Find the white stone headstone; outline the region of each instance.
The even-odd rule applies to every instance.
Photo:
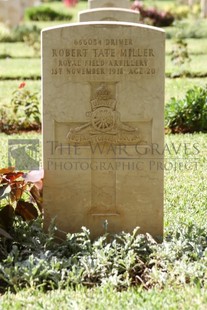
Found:
[[[42,66],[44,163],[44,198],[45,228],[55,216],[58,229],[67,232],[75,232],[80,231],[82,226],[89,227],[93,239],[106,231],[113,233],[124,231],[131,232],[135,227],[140,226],[140,232],[149,232],[155,237],[163,235],[163,182],[164,96],[164,66],[165,52],[164,48],[165,36],[163,30],[138,24],[115,22],[90,22],[57,27],[46,29],[42,32]]]
[[[126,9],[114,8],[103,8],[99,9],[93,9],[79,12],[79,22],[94,21],[119,21],[137,23],[139,22],[139,13],[136,11]]]
[[[201,17],[206,18],[207,16],[207,0],[201,0]]]
[[[37,6],[41,4],[41,0],[20,0],[22,12],[22,16],[24,16],[25,9],[29,8],[30,7]]]
[[[22,10],[20,0],[0,0],[0,22],[2,22],[6,24],[8,26],[13,27],[18,25],[22,19]]]
[[[89,9],[99,8],[108,7],[124,8],[129,9],[131,6],[131,4],[129,0],[90,0],[88,1]]]

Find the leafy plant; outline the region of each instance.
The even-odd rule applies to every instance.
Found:
[[[166,29],[166,37],[169,38],[174,38],[177,34],[179,31],[179,37],[183,39],[190,38],[198,38],[196,39],[206,38],[207,34],[206,24],[205,20],[197,18],[196,20],[189,20],[191,21],[184,19],[186,20],[176,21],[174,22],[173,27],[170,27],[170,29]]]
[[[141,2],[136,0],[133,4],[132,6],[132,10],[138,11],[140,14],[141,21],[148,24],[159,27],[165,27],[169,26],[173,23],[174,19],[173,15],[169,12],[161,12],[159,11],[155,8],[145,8],[145,7]]]
[[[36,25],[32,25],[22,24],[15,27],[12,32],[13,36],[13,41],[18,42],[24,42],[25,40],[24,38],[29,36],[29,34],[33,33],[40,36],[40,31],[41,33],[40,27],[39,29]]]
[[[175,38],[174,42],[171,53],[170,52],[171,57],[171,61],[174,63],[175,67],[175,71],[172,75],[172,77],[179,76],[185,76],[187,70],[186,69],[186,65],[190,63],[191,59],[188,52],[188,47],[187,42],[183,39],[179,37],[179,33]]]
[[[188,47],[187,43],[184,39],[177,37],[175,40],[172,51],[171,52],[171,59],[174,64],[180,66],[186,63],[187,61],[189,64],[190,60],[190,59],[188,51]]]
[[[91,242],[89,230],[82,226],[81,232],[67,235],[61,243],[57,243],[55,237],[56,228],[53,221],[48,233],[43,232],[40,218],[27,223],[20,218],[15,218],[11,232],[11,239],[7,239],[7,244],[2,244],[2,256],[0,266],[0,287],[4,291],[9,288],[15,291],[25,287],[48,289],[61,289],[69,286],[76,287],[81,284],[87,287],[94,287],[101,285],[114,287],[118,290],[125,289],[131,286],[138,285],[146,289],[156,287],[163,288],[166,284],[171,283],[181,286],[186,283],[195,283],[204,288],[207,277],[205,265],[207,256],[206,257],[207,242],[204,230],[192,226],[188,228],[183,227],[177,232],[170,232],[163,244],[157,244],[151,236],[138,234],[138,227],[131,234],[123,232],[115,235],[106,234]]]
[[[16,209],[19,201],[32,202],[35,207],[41,195],[35,195],[35,203],[31,195],[31,190],[36,182],[41,179],[41,175],[31,172],[26,175],[11,169],[1,169],[1,186],[11,186],[8,189],[4,188],[1,192],[3,209],[0,213],[1,224],[0,235],[0,289],[2,293],[8,290],[19,292],[24,287],[43,290],[62,289],[69,287],[77,288],[81,285],[88,287],[95,287],[99,286],[112,287],[119,291],[134,286],[146,289],[156,288],[161,289],[171,287],[183,288],[187,285],[205,288],[207,284],[206,266],[207,262],[207,242],[205,225],[199,227],[192,223],[172,225],[166,232],[164,241],[159,245],[149,234],[139,234],[138,227],[131,233],[122,232],[114,235],[107,233],[92,241],[90,237],[90,231],[82,226],[81,232],[65,234],[65,238],[57,243],[56,231],[58,230],[53,219],[47,233],[43,229],[43,223],[40,217],[35,218],[29,207],[24,209],[22,214],[17,216]],[[26,184],[26,188],[20,187],[22,181]],[[12,204],[10,208],[5,206]]]
[[[179,6],[176,2],[174,5],[170,7],[170,13],[171,11],[176,20],[180,20],[184,18],[187,18],[190,12],[191,8],[190,9],[189,5],[179,4]]]
[[[36,21],[46,21],[63,20],[71,20],[72,16],[68,14],[63,14],[65,13],[58,12],[49,7],[43,6],[38,6],[36,7],[31,7],[26,9],[25,14],[25,18],[29,20]]]
[[[196,86],[191,89],[189,89],[183,99],[177,99],[173,97],[167,104],[165,113],[166,121],[166,125],[173,133],[178,132],[207,132],[207,86],[201,87]]]
[[[24,37],[26,37],[30,34],[32,33],[39,34],[40,37],[40,28],[39,28],[35,25],[20,24],[12,29],[9,29],[5,26],[1,24],[0,25],[0,42],[25,42]]]
[[[34,51],[34,54],[37,56],[41,55],[40,54],[40,45],[41,47],[40,36],[39,31],[34,31],[30,32],[24,35],[23,39],[24,41],[27,45],[32,47]]]
[[[10,106],[4,106],[4,108],[0,110],[1,117],[0,124],[1,130],[5,132],[11,132],[17,130],[32,130],[30,129],[36,130],[40,129],[41,125],[41,117],[39,105],[40,105],[38,95],[37,93],[32,93],[26,89],[26,84],[27,83],[23,82],[19,85],[18,89],[13,92],[13,96],[9,105]]]
[[[22,172],[14,172],[14,166],[13,167],[0,169],[0,236],[11,239],[11,236],[8,234],[12,227],[14,216],[17,215],[21,216],[25,221],[31,220],[37,218],[38,214],[37,207],[40,213],[42,212],[42,197],[41,199],[42,191],[42,175],[41,171],[34,172],[34,171],[26,174]]]
[[[5,25],[2,23],[0,23],[0,42],[13,42],[12,32],[11,29],[10,29]]]

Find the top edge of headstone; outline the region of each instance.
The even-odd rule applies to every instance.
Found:
[[[130,27],[143,28],[156,31],[158,32],[165,33],[165,30],[160,28],[148,25],[136,23],[129,22],[125,22],[115,21],[117,22],[111,21],[91,21],[87,22],[75,23],[66,24],[55,26],[49,27],[42,29],[41,33],[52,31],[59,29],[68,28],[78,27],[93,26],[102,26],[106,25],[117,26],[126,26]]]
[[[79,14],[85,13],[88,12],[95,12],[99,11],[101,12],[110,11],[127,12],[137,14],[139,15],[140,13],[137,11],[130,9],[123,8],[109,7],[104,7],[102,8],[96,8],[84,10],[80,11]]]

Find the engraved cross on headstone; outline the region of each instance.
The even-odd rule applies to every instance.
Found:
[[[91,150],[90,158],[91,162],[91,207],[88,214],[94,216],[117,216],[119,215],[116,204],[116,184],[117,180],[116,175],[116,160],[117,150],[120,153],[121,148],[130,145],[149,144],[150,138],[143,135],[140,130],[143,124],[149,128],[148,132],[151,133],[151,121],[133,122],[122,122],[120,113],[117,108],[116,91],[116,83],[93,83],[91,86],[91,98],[90,102],[91,110],[86,112],[87,119],[89,120],[84,123],[66,123],[69,129],[67,132],[65,141],[71,145],[78,145],[79,147],[90,146]],[[55,122],[60,126],[61,126],[61,122]],[[95,165],[99,169],[94,169]]]

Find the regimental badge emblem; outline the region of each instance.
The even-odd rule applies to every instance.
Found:
[[[121,116],[119,111],[117,111],[117,102],[106,83],[102,83],[96,90],[95,93],[95,97],[90,101],[91,107],[91,111],[86,112],[86,115],[89,119],[89,121],[80,126],[74,128],[70,128],[67,137],[70,143],[76,143],[87,144],[91,142],[107,142],[116,144],[125,143],[140,143],[139,129],[122,122],[121,121]]]

